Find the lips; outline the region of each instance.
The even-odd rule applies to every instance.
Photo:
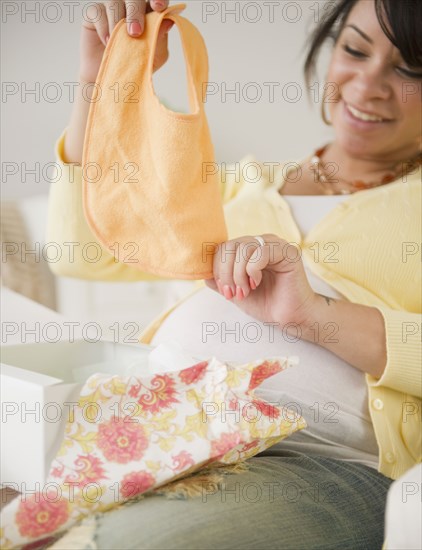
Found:
[[[347,110],[351,115],[351,116],[357,120],[369,123],[389,122],[392,120],[379,114],[363,110],[356,107],[344,101],[344,104]]]
[[[370,133],[379,131],[383,131],[387,127],[394,121],[392,119],[370,120],[364,120],[354,115],[348,106],[348,105],[342,98],[339,105],[340,109],[339,111],[341,119],[346,126],[356,132]]]

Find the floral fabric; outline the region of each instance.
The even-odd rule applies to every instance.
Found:
[[[253,391],[267,378],[282,371],[292,364],[288,358],[283,357],[237,366],[222,363],[213,358],[176,372],[143,376],[113,376],[96,373],[88,379],[83,387],[78,401],[70,412],[61,447],[51,467],[47,482],[39,493],[19,496],[2,510],[1,548],[13,548],[57,535],[91,513],[103,512],[179,477],[184,476],[214,462],[229,464],[245,460],[306,426],[305,419],[285,407],[271,405],[255,396]]]

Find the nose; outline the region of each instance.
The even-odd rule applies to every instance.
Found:
[[[374,100],[386,100],[390,98],[392,93],[392,89],[387,74],[387,67],[382,63],[374,60],[370,63],[365,64],[357,73],[354,80],[355,92],[358,98],[362,102]]]

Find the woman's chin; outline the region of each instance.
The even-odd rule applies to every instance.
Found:
[[[360,158],[371,156],[371,154],[376,156],[379,149],[373,139],[365,138],[361,136],[340,130],[335,132],[335,139],[337,143],[348,156]]]
[[[373,154],[376,158],[385,149],[386,145],[391,137],[391,125],[387,136],[385,127],[378,126],[376,130],[370,131],[361,131],[360,129],[354,128],[346,121],[340,110],[340,112],[333,113],[333,122],[332,126],[335,136],[335,140],[341,147],[345,153],[353,157],[372,156]]]

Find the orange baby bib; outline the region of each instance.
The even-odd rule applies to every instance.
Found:
[[[186,4],[177,4],[160,13],[152,11],[146,15],[145,30],[140,38],[130,37],[127,33],[125,19],[120,20],[114,29],[107,45],[99,71],[89,112],[85,137],[82,162],[83,208],[88,223],[99,242],[119,260],[143,271],[165,277],[188,279],[211,278],[214,246],[228,239],[212,142],[204,108],[205,83],[208,79],[208,56],[204,41],[198,30],[191,22],[177,14],[185,9]],[[164,17],[173,20],[180,32],[186,65],[190,110],[187,114],[175,112],[166,108],[155,94],[152,80],[154,55],[159,28]]]

